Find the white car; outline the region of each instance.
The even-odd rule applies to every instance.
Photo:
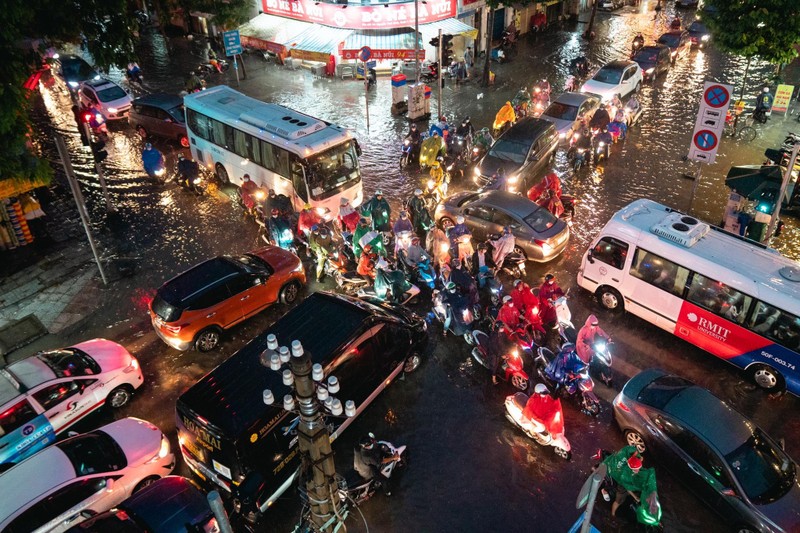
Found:
[[[640,89],[643,81],[643,72],[637,63],[627,60],[619,60],[608,63],[596,72],[581,88],[581,92],[595,94],[601,96],[604,102],[610,101],[615,94],[622,98]]]
[[[70,438],[45,449],[0,475],[0,530],[6,533],[49,533],[62,532],[96,514],[104,512],[119,504],[134,493],[171,472],[175,464],[175,457],[171,452],[169,442],[160,430],[151,423],[135,418],[125,418],[88,433]]]
[[[66,348],[42,352],[11,364],[0,370],[0,463],[17,462],[55,440],[56,436],[90,413],[107,404],[114,408],[122,407],[128,403],[134,391],[142,385],[143,377],[139,363],[122,345],[103,339],[95,339]]]
[[[78,93],[82,106],[89,108],[93,108],[101,112],[107,120],[113,120],[126,118],[130,110],[132,103],[132,98],[123,88],[111,81],[104,79],[96,79],[83,82]]]
[[[588,124],[600,104],[600,98],[591,94],[570,92],[566,92],[558,96],[543,113],[540,117],[553,123],[559,135],[559,139],[563,141],[571,138],[572,134],[578,131],[581,123]]]

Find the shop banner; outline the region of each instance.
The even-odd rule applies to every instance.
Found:
[[[772,111],[782,112],[784,113],[787,111],[795,86],[782,84],[777,87],[774,98],[772,107]]]
[[[367,5],[316,3],[312,0],[262,0],[263,11],[268,14],[348,29],[378,29],[397,28],[413,26],[415,19],[415,2],[381,4],[373,6]],[[454,17],[456,13],[456,0],[429,0],[425,3],[417,2],[420,25]]]
[[[372,52],[371,59],[378,60],[385,60],[389,59],[394,60],[414,60],[414,50],[405,50],[401,49],[387,50],[381,50],[371,49]],[[358,59],[359,50],[353,50],[343,49],[341,52],[341,57],[346,60],[351,59]],[[425,50],[419,50],[419,60],[425,60]]]

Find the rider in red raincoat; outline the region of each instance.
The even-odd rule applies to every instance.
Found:
[[[547,190],[554,190],[557,197],[560,198],[562,194],[562,189],[561,182],[558,176],[555,172],[550,172],[538,183],[530,188],[527,193],[528,198],[535,203]]]
[[[542,320],[546,327],[556,322],[557,318],[555,308],[553,304],[557,298],[565,294],[556,281],[554,275],[547,274],[543,283],[539,290],[539,297],[541,308]]]
[[[545,385],[537,383],[534,394],[529,399],[522,413],[524,418],[541,422],[551,435],[559,435],[564,433],[564,426],[563,413],[560,398],[553,399],[549,394]]]
[[[297,225],[298,232],[301,233],[307,237],[310,233],[312,227],[321,223],[322,219],[315,211],[310,204],[306,204],[299,215]]]

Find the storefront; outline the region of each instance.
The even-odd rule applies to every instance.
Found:
[[[288,55],[288,51],[284,43],[308,29],[314,26],[309,23],[287,19],[262,13],[240,27],[240,35],[243,46],[268,51],[283,59]]]

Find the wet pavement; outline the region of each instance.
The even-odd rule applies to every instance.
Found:
[[[473,363],[463,341],[434,334],[426,361],[419,370],[389,387],[335,445],[339,468],[349,467],[353,443],[366,431],[410,448],[410,465],[399,475],[391,500],[378,496],[361,507],[371,531],[565,531],[578,516],[573,502],[592,465],[590,456],[598,447],[617,448],[623,444],[608,404],[627,378],[645,368],[660,367],[686,377],[713,391],[749,416],[776,438],[786,437],[787,452],[800,459],[798,399],[790,396],[772,399],[758,391],[731,366],[634,317],[603,313],[591,297],[575,288],[570,304],[577,324],[594,311],[616,343],[614,388],[596,384],[605,409],[596,420],[581,414],[575,403],[565,402],[566,431],[574,450],[569,464],[530,440],[504,420],[503,399],[513,391],[506,385],[492,386],[484,370]],[[136,415],[160,425],[176,446],[173,405],[178,395],[286,311],[279,305],[227,333],[222,348],[210,354],[171,351],[155,335],[146,320],[146,304],[159,284],[197,262],[214,254],[243,252],[256,246],[256,226],[245,220],[227,188],[200,199],[170,183],[160,187],[149,182],[140,168],[141,139],[123,123],[112,124],[106,173],[118,215],[106,215],[88,154],[81,149],[66,93],[46,87],[38,110],[46,156],[57,159],[49,137],[55,132],[65,133],[101,244],[109,249],[124,248],[139,264],[137,275],[116,281],[103,291],[96,314],[63,343],[101,335],[124,343],[141,361],[147,384],[121,415]],[[531,266],[528,282],[538,284],[547,271],[555,272],[564,288],[575,286],[574,274],[588,243],[614,211],[636,198],[647,197],[674,207],[689,209],[693,166],[685,161],[703,80],[710,79],[740,85],[744,64],[711,48],[692,52],[640,95],[646,113],[624,143],[613,146],[610,160],[596,168],[569,171],[562,151],[555,164],[567,190],[580,200],[571,242],[563,255],[549,264]],[[382,187],[396,207],[420,183],[417,172],[401,173],[397,161],[408,121],[390,115],[391,94],[388,78],[380,78],[377,89],[369,93],[370,129],[365,126],[363,83],[313,78],[310,72],[289,70],[246,57],[248,75],[239,88],[250,95],[280,103],[353,129],[364,151],[361,162],[366,193]],[[470,115],[476,128],[490,124],[497,110],[523,86],[546,76],[558,94],[571,58],[585,53],[595,66],[627,55],[632,37],[641,30],[649,41],[664,32],[672,16],[669,9],[659,17],[627,8],[612,14],[598,13],[596,40],[590,43],[578,38],[582,27],[548,31],[535,42],[522,41],[519,56],[505,65],[493,65],[498,83],[491,89],[448,83],[443,95],[443,111],[456,117]],[[750,145],[724,139],[716,163],[704,169],[692,213],[712,222],[720,219],[727,194],[723,178],[730,165],[761,162],[764,148],[775,145],[794,124],[776,117]],[[180,91],[187,71],[199,63],[204,44],[144,34],[140,50],[147,91]],[[662,469],[657,469],[666,531],[723,531],[716,517]],[[289,531],[301,509],[289,491],[268,515],[264,531]],[[800,257],[797,222],[787,217],[787,230],[775,245],[790,256]],[[599,503],[597,521],[603,531],[633,531],[630,523],[608,523],[608,504]],[[747,94],[753,95],[770,68],[752,64]],[[178,147],[157,143],[173,167]],[[233,70],[208,82],[236,85]],[[350,531],[366,531],[356,511],[348,525]],[[182,462],[176,472],[190,474]],[[424,314],[429,309],[422,303],[416,309]]]

